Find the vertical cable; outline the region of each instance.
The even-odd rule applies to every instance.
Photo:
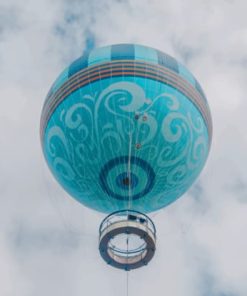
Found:
[[[126,274],[127,272],[126,277],[126,295],[128,296],[129,294],[129,271],[127,268]],[[127,247],[127,259],[128,257],[129,243],[129,237],[127,234],[127,241],[126,239]]]
[[[129,145],[128,166],[128,175],[129,185],[128,183],[129,187],[129,193],[128,191],[129,195],[128,206],[128,210],[130,210],[131,206],[131,193],[132,195],[131,190],[131,154],[132,140],[132,136],[130,132],[129,135]]]
[[[127,273],[126,278],[126,295],[129,296],[129,271],[127,271],[126,275]]]

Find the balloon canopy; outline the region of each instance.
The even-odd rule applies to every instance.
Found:
[[[212,134],[212,123],[209,108],[203,91],[196,79],[186,68],[172,57],[158,50],[145,46],[130,44],[120,44],[95,49],[83,55],[62,72],[51,88],[44,104],[41,120],[41,139],[43,151],[47,162],[54,176],[67,192],[79,202],[95,210],[108,213],[119,210],[131,209],[143,212],[150,212],[165,207],[183,194],[191,185],[202,170],[208,155]]]

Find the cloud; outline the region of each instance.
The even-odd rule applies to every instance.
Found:
[[[1,260],[0,273],[2,277],[0,294],[10,296],[21,295],[80,295],[84,293],[95,295],[101,293],[120,296],[126,294],[126,273],[107,267],[99,256],[97,248],[97,236],[98,226],[103,216],[83,207],[67,196],[54,180],[44,162],[39,141],[39,121],[42,105],[49,88],[62,69],[79,56],[88,47],[127,42],[141,43],[158,48],[178,58],[193,72],[202,85],[208,98],[214,120],[214,139],[208,163],[196,184],[183,198],[159,213],[153,215],[158,231],[158,252],[148,267],[130,273],[130,294],[147,295],[151,294],[181,296],[243,296],[247,295],[246,239],[245,232],[247,224],[246,207],[246,160],[247,137],[246,132],[246,64],[247,36],[246,1],[179,1],[143,0],[121,1],[26,1],[25,5],[16,0],[0,3],[0,93],[1,97],[0,122],[0,168],[1,172],[0,187],[1,196],[0,219],[0,250]]]

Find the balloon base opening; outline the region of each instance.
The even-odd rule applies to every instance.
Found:
[[[102,222],[99,229],[99,250],[102,257],[106,262],[108,264],[114,267],[128,271],[129,270],[139,268],[146,265],[150,262],[154,255],[156,247],[156,231],[155,226],[151,219],[146,215],[137,211],[131,210],[121,210],[113,213],[107,216]]]

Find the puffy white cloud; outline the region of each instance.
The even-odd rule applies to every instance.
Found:
[[[130,42],[140,43],[152,46],[171,54],[185,63],[200,81],[207,95],[212,111],[214,126],[214,138],[209,160],[197,184],[181,199],[154,217],[158,230],[158,247],[156,256],[148,267],[130,273],[130,294],[147,295],[151,293],[157,295],[190,296],[245,296],[247,292],[246,279],[247,275],[246,254],[247,241],[245,235],[247,221],[246,210],[247,193],[246,152],[247,146],[246,123],[246,76],[247,26],[245,1],[181,1],[143,0],[121,1],[26,1],[24,5],[16,0],[0,2],[0,93],[1,99],[0,122],[0,176],[1,205],[0,210],[0,228],[2,235],[0,249],[1,262],[0,271],[2,278],[0,290],[1,295],[79,295],[86,293],[93,295],[101,293],[112,295],[126,295],[126,273],[107,267],[99,256],[97,249],[97,229],[102,216],[81,206],[67,196],[52,178],[42,158],[39,140],[39,119],[44,98],[51,84],[61,70],[72,60],[82,53],[89,35],[94,36],[96,45]]]

